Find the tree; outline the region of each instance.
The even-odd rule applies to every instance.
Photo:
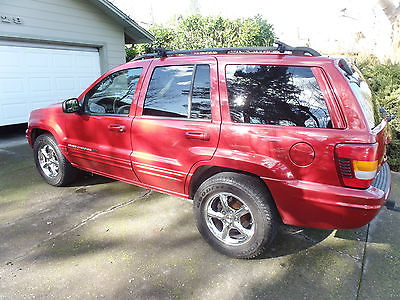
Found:
[[[273,26],[259,15],[251,18],[230,20],[222,17],[206,17],[198,15],[193,15],[186,17],[179,17],[174,25],[167,26],[157,25],[148,30],[155,36],[154,42],[150,44],[143,44],[135,45],[131,48],[127,48],[127,60],[131,59],[136,55],[151,52],[158,48],[163,48],[171,50],[190,49],[220,47],[259,46],[264,46],[271,45],[274,40]]]
[[[379,3],[383,10],[386,16],[390,22],[392,26],[392,49],[393,53],[392,58],[394,62],[399,63],[400,61],[400,6],[396,7],[392,1],[390,0],[379,0]]]

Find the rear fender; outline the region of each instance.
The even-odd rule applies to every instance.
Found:
[[[252,153],[253,154],[236,151],[234,156],[230,153],[222,153],[224,150],[218,150],[211,161],[200,161],[193,165],[187,176],[185,183],[185,194],[189,195],[191,182],[193,176],[200,167],[208,166],[211,167],[218,167],[226,169],[235,170],[241,172],[255,175],[259,177],[289,180],[294,178],[292,173],[288,167],[283,163],[270,157],[263,156]]]

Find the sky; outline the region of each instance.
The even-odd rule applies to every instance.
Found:
[[[246,0],[248,1],[226,0],[211,1],[209,0],[188,0],[184,1],[174,0],[150,0],[138,2],[130,0],[110,0],[115,4],[131,16],[136,21],[145,25],[152,23],[166,23],[175,15],[191,13],[193,6],[197,6],[202,15],[222,16],[229,18],[251,17],[257,14],[261,14],[273,23],[279,23],[279,27],[290,28],[293,22],[297,22],[302,18],[301,22],[309,24],[314,23],[314,21],[324,21],[327,16],[330,17],[340,14],[340,10],[349,6],[359,6],[360,3],[363,7],[368,6],[377,1],[371,0],[337,0],[333,1],[313,0],[305,0],[301,1],[291,0],[281,0],[277,1],[261,0]]]
[[[143,1],[121,0],[110,0],[117,6],[143,27],[148,28],[152,23],[165,24],[177,15],[188,15],[197,10],[203,15],[220,16],[232,19],[250,17],[260,14],[272,24],[277,37],[285,43],[297,46],[307,43],[320,50],[328,47],[333,50],[342,48],[347,51],[354,51],[367,50],[373,48],[376,53],[384,53],[390,45],[391,26],[379,5],[377,0],[337,0],[333,1],[315,0],[278,0],[273,1],[269,0],[220,0],[216,1],[204,0],[189,0],[185,1],[171,0],[151,0]]]

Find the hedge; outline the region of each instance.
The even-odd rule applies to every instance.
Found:
[[[392,131],[392,142],[387,146],[388,163],[393,171],[400,171],[400,64],[385,63],[381,63],[377,60],[373,58],[356,58],[357,64],[367,81],[370,87],[377,107],[383,107],[391,114],[393,114],[397,117],[389,123]],[[376,112],[376,118],[378,119],[381,117]]]

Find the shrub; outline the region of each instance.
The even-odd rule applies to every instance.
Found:
[[[388,161],[389,165],[390,165],[392,170],[395,171],[400,171],[400,140],[398,135],[397,138],[393,138],[387,149]]]
[[[129,47],[125,46],[126,60],[128,62],[134,58],[137,54],[137,52],[134,47]]]
[[[185,17],[179,17],[173,25],[166,26],[160,25],[156,25],[148,30],[155,38],[152,44],[141,44],[135,45],[131,48],[126,48],[127,60],[133,59],[132,55],[142,54],[152,52],[157,48],[163,48],[172,50],[223,47],[254,46],[264,46],[272,44],[274,40],[273,26],[259,15],[251,18],[231,20],[220,17],[209,17],[196,15]]]

